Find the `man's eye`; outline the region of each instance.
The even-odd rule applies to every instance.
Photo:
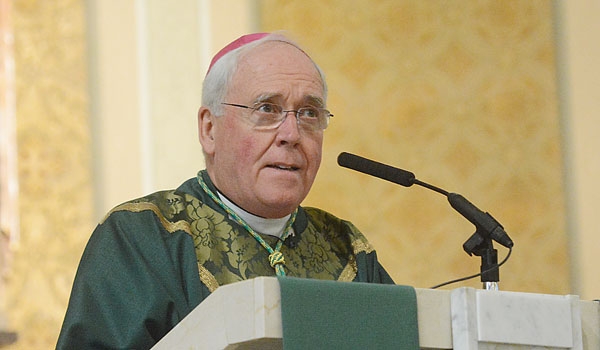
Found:
[[[300,109],[300,114],[302,117],[309,118],[317,118],[319,113],[319,111],[315,108],[310,107],[308,108],[304,108]]]
[[[267,103],[262,103],[256,107],[256,110],[259,112],[272,114],[270,113],[279,113],[280,108],[277,106],[273,104]]]

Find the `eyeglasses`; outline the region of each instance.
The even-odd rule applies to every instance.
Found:
[[[251,110],[248,121],[253,125],[255,129],[262,130],[269,130],[278,128],[285,120],[289,112],[294,112],[298,125],[303,128],[310,131],[318,131],[326,129],[329,123],[329,119],[334,116],[327,109],[315,107],[303,107],[296,110],[284,110],[282,106],[266,102],[260,102],[252,106],[247,106],[239,104],[226,103],[221,104]]]

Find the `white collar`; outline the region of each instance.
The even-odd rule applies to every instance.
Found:
[[[228,198],[217,191],[217,194],[223,203],[232,210],[250,226],[254,230],[259,233],[278,237],[280,238],[283,234],[286,224],[289,219],[291,214],[281,218],[271,219],[260,217],[246,211],[229,200]]]

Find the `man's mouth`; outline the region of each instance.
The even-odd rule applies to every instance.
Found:
[[[299,167],[287,165],[275,164],[271,164],[266,167],[282,170],[289,171],[294,171],[299,170]]]

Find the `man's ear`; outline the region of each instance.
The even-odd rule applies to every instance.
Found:
[[[216,116],[213,115],[209,109],[205,107],[201,107],[198,112],[198,134],[199,140],[205,153],[211,155],[214,151],[214,131],[215,124],[214,124]]]

